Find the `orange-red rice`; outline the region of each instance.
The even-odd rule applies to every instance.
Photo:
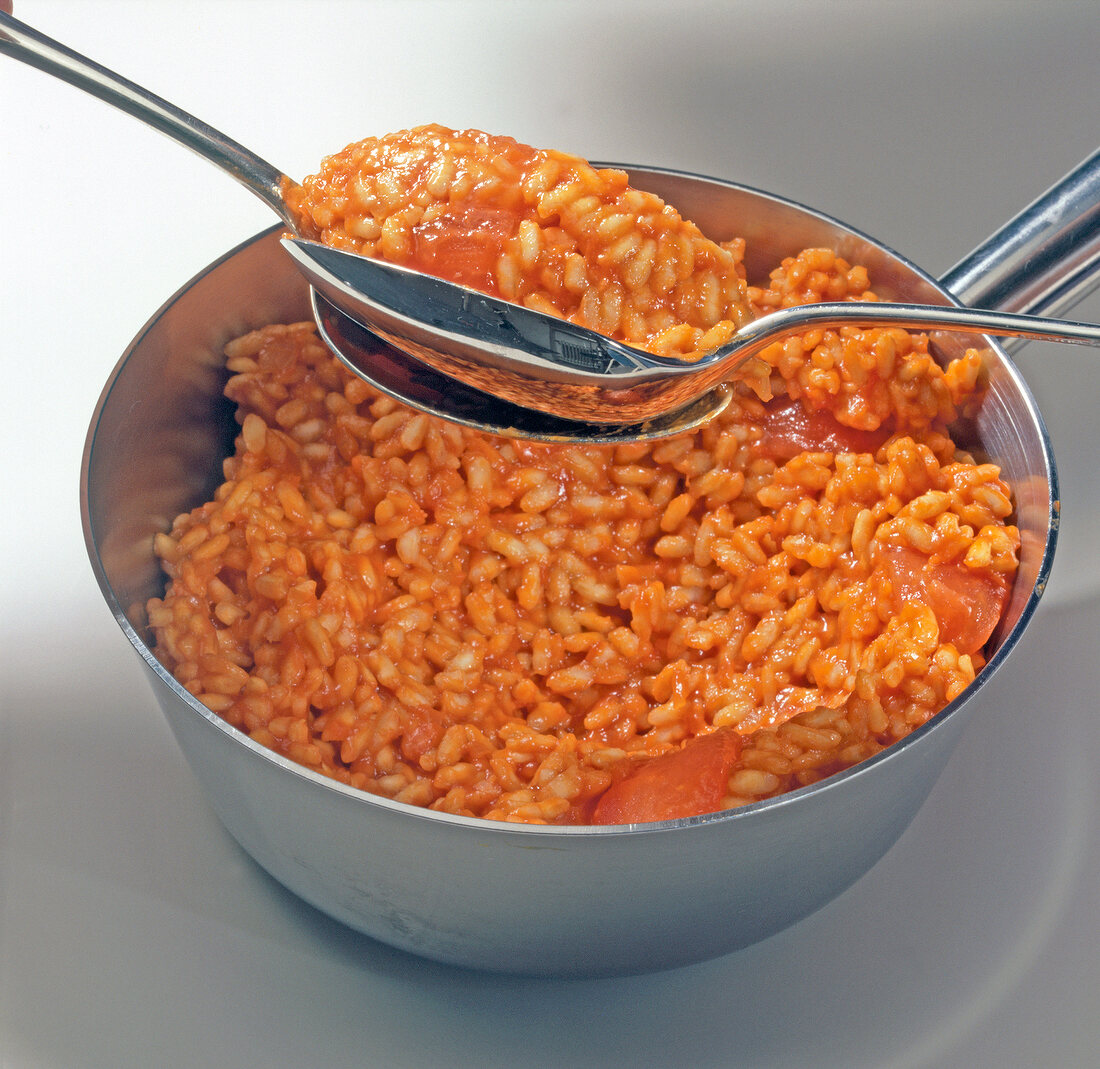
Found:
[[[321,773],[376,794],[448,812],[512,821],[558,822],[605,789],[621,765],[665,753],[719,726],[739,731],[743,747],[723,804],[732,807],[790,790],[864,759],[914,730],[965,688],[983,662],[980,653],[958,651],[930,607],[899,596],[882,561],[889,547],[911,550],[979,576],[1012,576],[1018,544],[1010,495],[996,468],[958,451],[944,429],[980,387],[981,355],[972,351],[942,370],[928,352],[927,338],[897,330],[818,331],[773,346],[766,356],[773,393],[879,439],[869,451],[815,450],[779,456],[768,444],[769,405],[742,388],[728,411],[700,431],[652,444],[567,448],[494,438],[411,411],[350,376],[319,342],[310,323],[266,327],[227,345],[228,395],[237,405],[241,430],[214,500],[180,517],[155,543],[169,580],[165,596],[148,604],[159,657],[199,700],[258,741]],[[765,284],[739,288],[753,314],[790,302],[874,298],[865,270],[815,248],[779,265]],[[330,225],[355,230],[344,215]]]
[[[326,159],[318,173],[287,192],[287,201],[301,219],[301,228],[326,243],[440,274],[536,309],[574,320],[658,353],[690,357],[724,344],[750,313],[740,266],[742,242],[715,243],[653,194],[631,188],[623,171],[595,168],[581,158],[474,131],[457,132],[434,125],[359,142]]]

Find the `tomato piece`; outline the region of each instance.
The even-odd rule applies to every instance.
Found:
[[[891,431],[885,426],[873,431],[853,428],[841,423],[827,410],[807,411],[799,399],[777,398],[766,406],[760,450],[765,455],[780,461],[788,461],[803,451],[839,453],[874,453],[890,436]]]
[[[496,274],[497,266],[507,241],[518,228],[518,215],[507,209],[467,204],[453,204],[427,222],[413,227],[414,247],[409,265],[425,273],[464,285],[492,295],[499,295]]]
[[[417,716],[410,712],[410,722],[403,734],[400,745],[402,755],[408,760],[416,762],[427,752],[438,745],[446,728],[439,717],[430,713],[422,713]]]
[[[977,653],[990,638],[1008,603],[1010,589],[1008,580],[1002,573],[980,572],[967,568],[962,560],[935,564],[925,555],[908,547],[887,545],[881,548],[879,558],[890,578],[896,603],[919,602],[931,609],[939,622],[941,642],[952,644],[962,654]]]
[[[740,757],[741,739],[732,729],[724,728],[691,740],[679,750],[648,760],[625,778],[613,783],[600,798],[595,807],[590,823],[603,825],[653,822],[685,818],[715,811],[720,808],[728,789],[728,780]]]
[[[790,685],[778,690],[773,700],[745,716],[738,723],[738,734],[745,736],[763,728],[776,728],[802,714],[824,707],[836,710],[847,701],[853,691],[847,687],[828,689]]]

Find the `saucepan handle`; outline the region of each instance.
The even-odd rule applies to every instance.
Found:
[[[939,282],[966,306],[1040,315],[1062,315],[1100,284],[1100,150],[1098,150],[969,254],[942,277]]]

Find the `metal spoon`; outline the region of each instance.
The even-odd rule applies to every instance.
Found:
[[[610,441],[657,437],[689,430],[712,417],[728,403],[729,392],[722,387],[705,400],[644,423],[580,423],[504,401],[461,382],[442,377],[404,353],[377,341],[329,305],[315,299],[318,324],[327,343],[355,372],[386,392],[413,406],[461,423],[494,432],[546,440],[573,440]],[[267,204],[293,233],[299,233],[299,222],[286,204],[285,193],[297,184],[283,172],[227,136],[164,99],[0,11],[0,52],[74,85],[165,134],[223,170]]]
[[[636,426],[689,409],[697,413],[704,396],[712,394],[711,408],[723,402],[724,394],[712,392],[735,377],[745,362],[784,336],[822,328],[891,326],[932,331],[974,331],[987,334],[1100,346],[1100,326],[1010,313],[946,306],[877,302],[833,302],[782,308],[742,326],[732,341],[694,362],[654,355],[582,326],[399,266],[294,237],[282,242],[312,286],[329,304],[430,368],[511,404],[540,411],[555,418]],[[371,367],[345,357],[354,370],[370,379]],[[353,352],[347,344],[335,344],[339,351]]]
[[[658,437],[686,430],[708,420],[729,403],[729,380],[747,358],[783,335],[820,326],[883,325],[949,330],[972,329],[994,334],[1100,344],[1100,327],[951,307],[856,302],[785,309],[745,326],[733,343],[694,363],[653,356],[575,325],[413,271],[294,239],[285,245],[313,287],[316,318],[324,339],[354,372],[416,408],[495,432],[547,439],[619,440]],[[271,207],[293,233],[300,229],[284,198],[294,181],[244,147],[161,98],[0,12],[0,51],[83,89],[159,130],[221,167]],[[359,323],[401,351],[379,345],[355,328]]]

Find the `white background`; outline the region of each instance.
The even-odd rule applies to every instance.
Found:
[[[1100,717],[1097,418],[1100,367],[1089,350],[1031,344],[1019,357],[1047,415],[1062,473],[1064,526],[1053,583],[1032,628],[972,713],[970,728],[928,803],[888,857],[829,907],[766,943],[702,966],[616,981],[553,983],[484,976],[426,963],[347,932],[281,890],[239,850],[204,803],[97,588],[82,544],[76,496],[84,432],[102,384],[132,336],[163,301],[217,255],[274,221],[265,207],[203,161],[77,90],[0,56],[0,343],[3,367],[0,486],[0,1065],[7,1069],[400,1066],[1094,1067],[1100,1045]],[[22,19],[190,110],[296,176],[351,140],[430,121],[478,127],[599,159],[675,166],[745,182],[812,204],[876,236],[938,275],[1100,143],[1100,10],[1094,2],[775,0],[771,2],[442,0],[152,2],[16,0]],[[1100,321],[1098,294],[1074,314]]]

